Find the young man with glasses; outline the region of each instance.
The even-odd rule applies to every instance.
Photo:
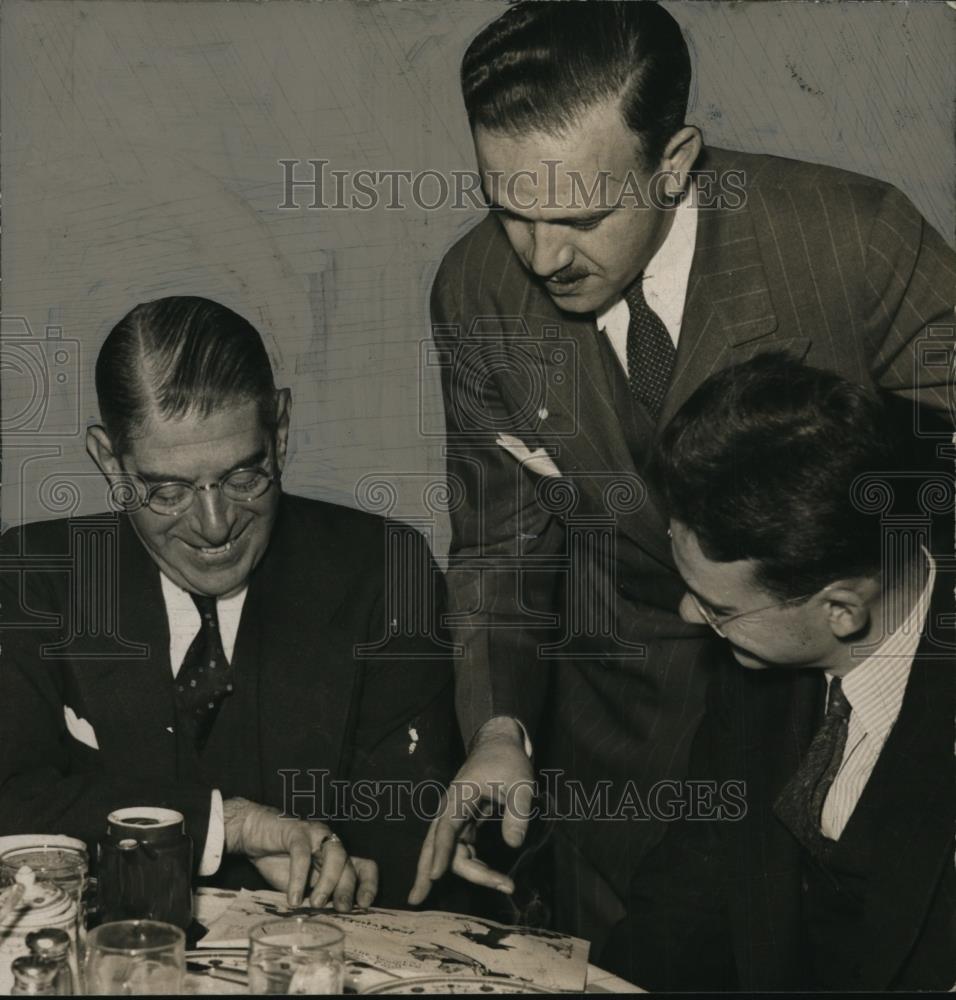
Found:
[[[693,754],[693,776],[744,787],[745,811],[719,818],[686,815],[639,868],[631,882],[627,918],[613,932],[604,961],[649,989],[841,990],[950,989],[956,981],[956,918],[954,717],[956,713],[952,557],[953,461],[928,462],[887,400],[841,378],[772,354],[713,375],[691,397],[662,434],[656,466],[670,513],[672,553],[687,589],[679,610],[686,622],[710,626],[727,643],[735,661],[716,668]]]
[[[262,338],[245,319],[218,303],[195,297],[172,297],[138,305],[113,328],[97,357],[96,384],[102,424],[88,428],[87,447],[121,513],[32,524],[4,535],[0,566],[2,650],[0,665],[0,832],[65,832],[95,844],[111,811],[126,805],[172,806],[185,815],[199,873],[233,885],[265,882],[286,890],[290,904],[333,902],[341,910],[377,899],[400,904],[411,883],[422,823],[385,823],[385,812],[409,808],[377,799],[391,781],[445,780],[457,760],[451,672],[442,635],[392,620],[396,586],[413,587],[433,623],[441,603],[441,579],[419,534],[359,511],[285,494],[280,486],[289,437],[290,390],[277,390]],[[361,817],[348,798],[357,781],[367,783]],[[386,555],[399,549],[408,556],[400,566]]]

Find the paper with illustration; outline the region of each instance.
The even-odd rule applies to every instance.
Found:
[[[584,990],[587,972],[588,942],[547,930],[512,927],[481,918],[435,911],[417,912],[374,908],[341,915],[330,909],[290,908],[281,892],[243,890],[211,923],[208,934],[198,943],[202,949],[245,945],[251,928],[272,916],[309,915],[333,922],[344,930],[350,970],[365,988],[392,979],[444,974],[504,975],[545,988],[560,990]]]

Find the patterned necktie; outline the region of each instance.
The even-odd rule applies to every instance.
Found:
[[[626,350],[629,386],[632,395],[655,419],[659,416],[670,381],[676,358],[676,348],[662,320],[648,305],[643,290],[643,275],[640,275],[625,292],[630,315],[627,335]]]
[[[225,656],[220,635],[216,599],[191,593],[192,599],[200,615],[200,627],[185,656],[176,680],[176,697],[181,720],[192,729],[197,750],[202,751],[208,738],[222,702],[233,691],[233,671]]]
[[[816,854],[825,845],[826,840],[820,830],[823,805],[841,764],[846,743],[851,706],[843,692],[840,678],[833,678],[830,684],[826,714],[823,722],[813,739],[801,764],[779,795],[774,805],[775,812],[801,843]]]

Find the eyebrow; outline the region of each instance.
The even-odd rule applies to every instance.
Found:
[[[219,480],[224,479],[232,473],[240,469],[261,465],[268,458],[268,450],[261,447],[258,451],[241,459],[218,476]],[[136,474],[144,480],[151,483],[180,482],[189,482],[180,476],[160,473],[141,469]]]
[[[603,209],[583,215],[573,216],[552,217],[542,221],[548,224],[565,225],[578,225],[596,223],[609,216],[616,209],[612,208]],[[533,221],[519,213],[505,207],[496,202],[488,201],[489,211],[498,212],[516,219],[527,222]]]

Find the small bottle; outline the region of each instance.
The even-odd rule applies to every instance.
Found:
[[[32,956],[57,966],[57,972],[54,982],[56,995],[67,996],[73,995],[75,991],[70,961],[72,943],[69,935],[65,930],[58,928],[45,928],[27,935],[26,944]]]
[[[55,982],[58,969],[56,965],[31,955],[17,957],[13,962],[11,967],[14,979],[11,995],[40,995],[53,996],[57,995]]]

